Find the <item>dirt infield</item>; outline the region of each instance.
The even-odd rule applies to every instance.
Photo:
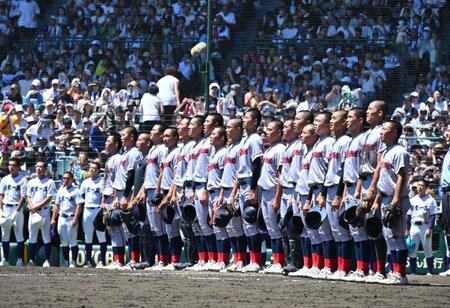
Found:
[[[419,276],[409,276],[411,286],[392,286],[361,284],[345,282],[336,282],[278,276],[269,276],[261,274],[233,274],[174,272],[125,272],[93,269],[27,268],[20,270],[12,267],[0,269],[0,295],[2,307],[125,307],[247,307],[251,306],[288,307],[298,306],[307,307],[375,307],[445,307],[448,303],[450,295],[450,278],[435,276],[431,277]]]

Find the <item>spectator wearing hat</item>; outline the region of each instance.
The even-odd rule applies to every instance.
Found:
[[[430,121],[434,121],[436,117],[440,116],[440,112],[436,109],[436,104],[433,97],[429,97],[426,102],[427,118]]]
[[[442,96],[439,90],[437,90],[433,92],[433,97],[435,104],[435,109],[440,112],[446,112],[448,111],[448,107],[447,102]]]
[[[3,104],[2,108],[2,112],[0,115],[0,137],[1,137],[5,136],[9,138],[13,133],[15,129],[15,125],[19,124],[18,123],[18,119],[16,115],[15,114],[15,109],[11,101],[5,101]]]
[[[43,97],[44,101],[50,101],[50,100],[54,102],[59,100],[59,79],[53,79],[51,83],[51,87],[48,89],[43,90]]]
[[[413,118],[417,118],[418,116],[418,110],[412,106],[412,102],[411,95],[408,93],[407,93],[403,95],[403,104],[401,108],[402,108],[406,115],[406,121],[407,123],[411,122]]]
[[[33,104],[36,109],[42,108],[40,107],[43,106],[43,97],[40,88],[41,83],[38,79],[34,79],[32,82],[32,87],[25,96],[24,101],[27,104]]]
[[[315,112],[313,111],[318,111],[318,105],[314,98],[312,91],[308,90],[304,93],[305,100],[299,104],[296,110],[296,112],[305,111],[310,111]]]
[[[7,98],[12,102],[15,104],[22,104],[23,102],[23,98],[20,92],[20,86],[16,83],[15,83],[10,86],[10,91]]]
[[[62,31],[61,27],[57,24],[57,20],[56,16],[52,15],[51,15],[49,19],[49,24],[47,27],[47,37],[50,38],[58,38],[62,36]]]
[[[426,107],[424,103],[420,102],[419,93],[416,91],[414,91],[410,93],[411,98],[411,102],[413,107],[417,110],[425,109],[425,107]]]
[[[148,93],[145,93],[142,98],[139,107],[142,114],[142,123],[140,124],[140,128],[141,132],[150,132],[155,124],[161,121],[161,114],[164,112],[162,100],[158,96],[159,89],[156,84],[152,83],[148,88]]]

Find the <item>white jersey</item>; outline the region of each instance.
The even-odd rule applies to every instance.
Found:
[[[236,180],[237,171],[239,166],[239,153],[240,143],[230,144],[226,150],[226,156],[224,162],[224,166],[223,173],[221,181],[221,186],[225,188],[232,188]]]
[[[382,124],[366,131],[363,136],[360,140],[360,146],[362,150],[361,159],[361,164],[359,174],[362,175],[371,175],[374,173],[378,163],[378,153],[381,153],[386,147],[384,143],[380,139],[380,133],[382,128]]]
[[[303,156],[303,145],[300,139],[299,139],[294,142],[293,146],[292,159],[290,168],[288,176],[288,182],[289,182],[294,186],[295,186],[300,176],[301,167]]]
[[[198,155],[196,149],[197,145],[203,140],[201,139],[197,141],[192,141],[192,145],[189,148],[187,152],[187,163],[186,170],[184,178],[185,181],[193,181],[193,177],[197,162],[198,159]]]
[[[94,180],[90,178],[85,179],[81,185],[80,189],[80,193],[84,200],[85,206],[86,207],[99,207],[101,203],[102,193],[102,187],[104,187],[104,179],[100,176],[95,179]]]
[[[343,175],[342,163],[344,162],[346,152],[350,142],[351,138],[347,135],[343,135],[336,139],[332,146],[331,151],[328,157],[328,166],[324,184],[326,187],[330,187],[339,184],[340,181]]]
[[[221,179],[223,175],[223,172],[227,150],[224,146],[223,148],[215,149],[213,147],[213,154],[209,161],[208,170],[208,175],[207,188],[208,190],[215,189],[219,189],[221,185]]]
[[[8,175],[3,178],[0,182],[0,194],[3,195],[3,204],[13,205],[17,205],[22,197],[26,197],[27,185],[27,177],[25,173],[19,173],[16,177],[12,177],[12,175]]]
[[[239,166],[237,174],[237,179],[243,179],[252,177],[252,165],[253,161],[259,157],[263,156],[263,145],[262,138],[256,133],[252,133],[254,134],[249,135],[241,140],[239,152]]]
[[[163,158],[162,165],[163,170],[162,171],[161,188],[164,190],[169,190],[172,184],[174,177],[174,172],[178,157],[180,153],[181,149],[180,147],[176,146],[171,149],[167,149],[166,156]]]
[[[279,172],[278,173],[279,168],[282,163],[282,156],[286,149],[285,145],[281,143],[276,143],[270,147],[266,150],[263,156],[263,162],[261,171],[261,175],[258,181],[258,185],[264,190],[274,190],[278,184]]]
[[[54,181],[52,179],[46,178],[40,179],[37,177],[32,179],[28,182],[27,189],[27,197],[31,198],[34,205],[36,205],[41,202],[48,197],[52,197],[52,196],[56,195],[56,189]],[[44,215],[50,215],[50,208],[48,203],[44,208],[45,210]]]
[[[308,183],[310,187],[316,185],[320,185],[324,183],[326,173],[327,173],[328,160],[334,140],[331,136],[327,136],[318,140],[312,149],[312,153],[310,163],[310,169],[308,179]]]
[[[143,155],[136,147],[131,147],[133,148],[127,149],[123,152],[121,157],[120,162],[113,185],[113,188],[119,191],[123,191],[125,189],[128,172],[134,168],[135,162],[138,159]]]
[[[308,178],[310,169],[310,163],[312,155],[313,149],[313,147],[312,147],[308,149],[305,144],[302,147],[303,158],[301,163],[300,168],[299,178],[296,185],[295,190],[297,192],[301,195],[307,195],[309,192]]]
[[[410,199],[411,206],[406,215],[411,215],[411,223],[419,223],[428,224],[430,216],[438,213],[437,209],[437,205],[435,199],[429,195],[425,195],[421,197],[417,195]]]
[[[68,189],[64,186],[61,186],[58,190],[55,202],[60,208],[59,214],[73,215],[75,213],[77,205],[83,202],[83,200],[80,194],[80,190],[76,187],[72,186],[72,187]]]
[[[355,184],[359,178],[359,174],[361,158],[361,152],[360,139],[364,136],[362,132],[356,136],[353,137],[349,143],[347,150],[345,153],[345,157],[343,175],[344,182],[349,183]]]
[[[117,153],[108,158],[105,165],[105,178],[104,185],[102,193],[107,196],[112,196],[113,194],[113,186],[119,167],[121,159],[121,154]]]
[[[186,171],[188,162],[189,154],[192,148],[195,144],[195,141],[189,141],[189,142],[183,145],[180,150],[177,156],[176,161],[175,170],[176,168],[176,174],[174,180],[175,185],[179,187],[183,187],[184,186],[185,176],[187,173]]]
[[[193,175],[193,181],[196,182],[206,183],[208,178],[208,171],[209,159],[211,152],[212,147],[210,144],[210,140],[208,137],[204,137],[204,139],[200,140],[194,148],[194,152],[197,157],[196,166]]]
[[[288,143],[284,152],[282,156],[281,162],[282,168],[279,181],[281,186],[288,188],[293,188],[293,184],[289,179],[289,175],[293,157],[294,156],[295,146],[298,140],[296,138],[289,143]]]
[[[390,146],[383,151],[382,156],[380,163],[380,175],[377,187],[378,191],[384,195],[392,197],[394,194],[395,189],[399,170],[404,167],[406,175],[405,183],[400,197],[408,197],[408,173],[410,166],[410,155],[404,147],[398,144],[394,145]]]
[[[157,185],[158,180],[160,173],[163,160],[167,153],[167,149],[163,144],[153,145],[149,151],[146,157],[147,163],[144,180],[144,189],[155,189]]]

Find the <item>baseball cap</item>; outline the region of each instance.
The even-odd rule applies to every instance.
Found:
[[[412,91],[410,95],[412,96],[410,97],[419,97],[419,93],[415,91],[414,91],[413,92]]]
[[[98,40],[93,40],[91,43],[91,45],[100,45],[100,41]]]
[[[52,85],[55,84],[59,84],[59,79],[53,79],[51,83]]]
[[[209,90],[210,90],[214,87],[218,87],[216,88],[220,89],[220,87],[218,83],[214,82],[209,85]]]
[[[326,51],[327,54],[330,53],[334,52],[334,49],[332,48],[328,48]]]
[[[405,93],[403,96],[403,99],[406,100],[410,100],[411,99],[411,95],[409,93]]]
[[[32,86],[39,87],[41,83],[40,82],[38,79],[34,79],[32,82]]]
[[[340,80],[342,83],[351,83],[351,78],[347,76],[346,76],[344,77]]]

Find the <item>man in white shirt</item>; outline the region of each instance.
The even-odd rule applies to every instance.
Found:
[[[176,67],[172,66],[166,69],[164,77],[160,79],[157,83],[159,90],[158,97],[163,101],[164,115],[174,114],[175,109],[179,106],[180,102],[179,91],[179,85],[180,83],[178,79],[174,76],[177,71]]]
[[[37,23],[38,15],[40,15],[40,10],[38,4],[33,0],[26,0],[19,3],[18,12],[19,16],[18,23],[19,29],[20,27],[21,38],[26,39],[30,39],[34,36],[36,29],[38,25]]]

